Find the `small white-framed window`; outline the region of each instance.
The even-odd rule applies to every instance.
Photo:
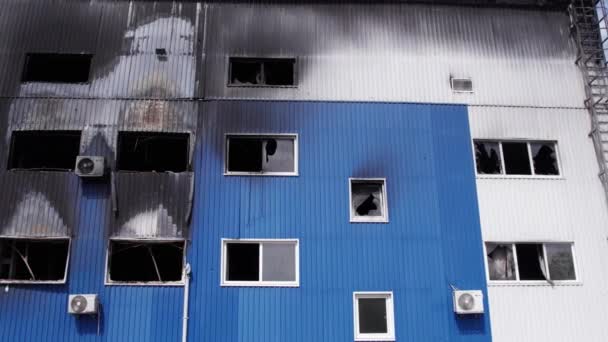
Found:
[[[163,286],[172,285],[180,286],[184,284],[183,269],[185,254],[185,240],[181,239],[168,240],[111,238],[108,242],[108,249],[106,259],[106,270],[105,285],[159,285]]]
[[[574,244],[570,242],[520,242],[516,243],[504,242],[485,242],[485,248],[488,279],[490,283],[541,283],[560,283],[577,282],[576,264],[574,250]]]
[[[221,286],[251,286],[284,287],[299,287],[299,241],[295,239],[222,239],[221,276]]]
[[[471,78],[462,78],[450,77],[450,84],[453,92],[456,93],[473,93],[473,82]]]
[[[386,178],[349,178],[349,195],[350,217],[350,222],[373,222],[384,223],[388,222],[388,211],[386,187]]]
[[[68,268],[71,239],[67,238],[6,238],[2,237],[0,240],[0,283],[7,284],[15,283],[28,284],[62,284],[66,282]]]
[[[473,142],[474,148],[476,169],[477,175],[500,175],[517,176],[560,177],[560,167],[556,141],[521,141],[475,140]]]
[[[354,333],[355,341],[395,341],[395,336],[394,317],[393,292],[353,292],[353,299],[354,325]]]
[[[226,134],[225,165],[224,175],[251,176],[298,176],[298,134],[248,134],[240,133],[238,134]]]

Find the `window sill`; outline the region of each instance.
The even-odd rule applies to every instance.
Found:
[[[559,287],[568,286],[581,286],[584,284],[580,281],[554,281],[552,285],[546,281],[488,281],[488,287],[545,287],[550,287],[561,286]]]
[[[23,285],[21,284],[30,285],[61,285],[66,284],[66,280],[64,279],[65,280],[53,281],[43,281],[21,280],[0,280],[0,284],[3,285]]]
[[[227,84],[228,89],[229,88],[272,88],[270,89],[279,88],[292,89],[296,89],[299,87],[296,85],[266,85],[260,84],[256,85],[252,84],[248,85],[249,84]]]
[[[351,218],[350,221],[350,223],[381,223],[379,224],[385,223],[385,224],[389,223],[389,220],[387,218],[375,219],[361,219]]]
[[[553,176],[531,175],[503,175],[505,174],[497,175],[481,175],[477,174],[476,177],[478,179],[507,179],[530,180],[565,180],[564,176]]]
[[[165,282],[109,282],[107,281],[103,284],[106,286],[161,286],[178,287],[186,285],[184,284],[186,283],[182,280],[183,281]]]
[[[396,341],[396,339],[394,336],[390,336],[373,334],[374,335],[366,336],[359,336],[355,337],[354,341]]]
[[[224,282],[219,285],[222,287],[285,287],[296,288],[300,286],[299,282]]]
[[[253,172],[224,172],[224,176],[252,176],[257,177],[272,176],[291,177],[295,177],[299,176],[299,173],[285,172],[267,172],[263,173]]]

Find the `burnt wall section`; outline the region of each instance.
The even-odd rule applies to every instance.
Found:
[[[0,208],[0,237],[55,237],[70,236],[74,235],[75,218],[77,211],[77,206],[80,190],[78,177],[69,172],[46,172],[13,171],[0,174],[0,189],[2,189],[2,204]]]
[[[197,96],[197,52],[203,27],[201,20],[202,5],[195,3],[157,2],[69,2],[9,1],[3,2],[3,10],[0,17],[0,73],[4,76],[0,81],[0,96],[13,97],[126,98],[148,98],[159,99],[192,98]],[[89,82],[74,84],[62,84],[39,82],[21,82],[26,53],[48,53],[93,54]]]
[[[112,237],[127,238],[188,238],[188,230],[194,178],[192,172],[178,173],[144,173],[118,172],[113,175],[115,179],[115,188],[117,201],[115,222],[113,226]]]

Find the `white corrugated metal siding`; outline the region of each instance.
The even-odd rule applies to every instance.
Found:
[[[208,6],[205,51],[205,97],[210,98],[227,98],[418,102],[571,107],[581,107],[583,92],[581,77],[575,63],[575,48],[569,37],[569,19],[565,13],[500,9],[431,6],[375,5],[269,5],[213,4]],[[283,88],[227,87],[228,56],[275,57],[297,57],[298,88]],[[472,77],[475,94],[453,94],[450,87],[450,77]]]
[[[576,285],[507,286],[489,285],[489,296],[493,337],[494,342],[531,341],[571,342],[576,341],[597,342],[606,341],[608,334],[608,317],[605,312],[608,305],[608,248],[606,240],[608,216],[602,187],[597,176],[598,168],[591,140],[588,136],[589,122],[586,110],[571,109],[472,107],[469,114],[472,138],[550,140],[557,141],[562,177],[558,179],[477,178],[477,184],[483,239],[489,241],[574,241],[577,272],[581,283]]]

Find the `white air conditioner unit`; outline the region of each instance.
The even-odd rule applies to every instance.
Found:
[[[100,177],[104,176],[105,166],[105,158],[101,156],[77,156],[76,161],[75,172],[78,176],[87,178],[90,177]]]
[[[98,309],[99,303],[97,294],[73,294],[69,295],[68,306],[68,313],[77,315],[84,314],[98,314]]]
[[[483,295],[481,290],[453,290],[453,300],[454,312],[458,314],[482,314],[484,311]]]

